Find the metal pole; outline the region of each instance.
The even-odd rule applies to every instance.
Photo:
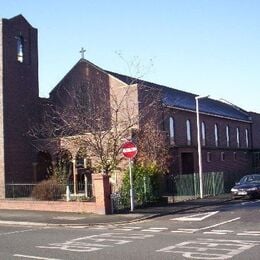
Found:
[[[130,197],[131,209],[131,213],[134,209],[134,198],[133,187],[133,183],[132,170],[131,163],[131,159],[129,159],[129,170],[130,186]]]
[[[84,174],[84,178],[85,190],[85,196],[87,199],[88,195],[88,180],[86,174]]]
[[[201,144],[200,131],[200,127],[199,110],[199,103],[198,101],[200,97],[198,96],[195,97],[196,105],[196,110],[197,128],[197,134],[198,152],[198,162],[199,174],[200,192],[200,198],[203,198],[203,185],[202,166],[201,149]]]

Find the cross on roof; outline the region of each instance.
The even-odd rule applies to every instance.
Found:
[[[81,55],[81,58],[84,59],[84,53],[87,51],[82,47],[80,51]]]

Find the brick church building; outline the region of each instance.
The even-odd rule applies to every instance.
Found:
[[[93,108],[98,106],[102,101],[99,94],[103,93],[107,98],[105,105],[107,112],[105,116],[107,121],[111,123],[113,102],[111,98],[111,93],[120,96],[129,85],[131,90],[125,109],[131,103],[131,113],[137,117],[152,103],[155,108],[147,117],[143,117],[135,124],[135,128],[140,129],[145,126],[145,121],[152,117],[161,131],[167,134],[170,154],[169,169],[169,174],[186,174],[198,172],[198,164],[196,116],[195,98],[197,95],[157,84],[138,79],[105,70],[82,58],[76,64],[52,90],[48,99],[39,98],[38,75],[38,55],[37,30],[30,25],[21,14],[13,18],[0,20],[0,198],[5,198],[5,185],[9,183],[27,183],[38,182],[43,178],[42,173],[39,169],[39,154],[49,152],[50,158],[54,154],[46,148],[41,151],[35,149],[30,138],[26,134],[30,128],[30,122],[39,120],[37,116],[45,103],[61,103],[66,107],[67,97],[66,91],[78,87],[86,87],[89,92],[93,93],[89,106]],[[246,111],[230,103],[207,98],[199,99],[202,155],[203,172],[222,171],[230,174],[237,174],[260,171],[260,114]],[[70,151],[72,162],[75,158],[78,150]],[[154,103],[153,97],[160,91],[160,99]],[[91,81],[91,86],[87,83]],[[108,122],[107,127],[111,126]]]

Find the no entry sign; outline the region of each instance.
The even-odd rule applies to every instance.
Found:
[[[127,158],[131,159],[135,157],[137,153],[137,148],[135,144],[133,142],[129,141],[127,142],[122,145],[122,149],[123,155]]]

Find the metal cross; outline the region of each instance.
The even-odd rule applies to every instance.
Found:
[[[81,55],[81,58],[84,59],[84,53],[87,51],[82,47],[80,51]]]

